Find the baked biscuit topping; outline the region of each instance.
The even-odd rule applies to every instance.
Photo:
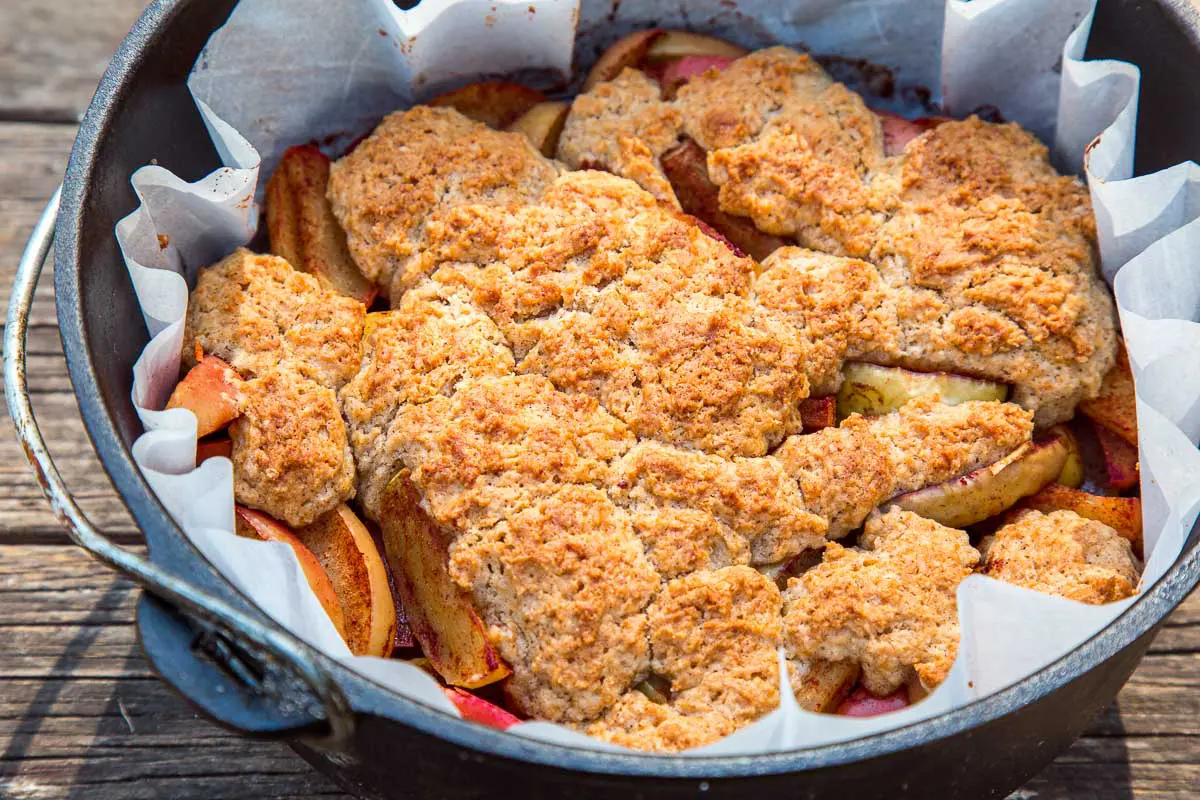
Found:
[[[862,665],[862,682],[874,695],[888,695],[914,675],[926,686],[935,686],[946,677],[957,653],[958,625],[955,595],[958,584],[973,571],[980,555],[969,543],[967,534],[897,508],[868,518],[859,549],[846,548],[834,542],[827,543],[823,563],[789,582],[784,595],[784,642],[788,657],[801,662],[855,660]]]
[[[857,684],[876,696],[945,680],[958,646],[956,588],[981,560],[967,533],[888,504],[928,495],[920,513],[966,527],[1016,503],[1053,505],[1040,489],[1062,472],[1071,438],[1062,428],[1033,444],[1034,427],[1065,419],[1100,390],[1116,344],[1112,301],[1096,272],[1093,219],[1084,187],[1052,170],[1045,149],[1018,126],[946,121],[892,148],[895,130],[809,57],[780,46],[739,57],[728,44],[690,70],[620,68],[654,45],[645,34],[574,102],[560,137],[554,124],[566,111],[529,90],[500,82],[393,114],[330,170],[327,199],[367,290],[383,289],[391,309],[371,314],[275,257],[239,252],[201,273],[187,316],[187,355],[213,354],[172,402],[179,408],[212,400],[206,432],[230,423],[237,501],[300,528],[351,498],[380,529],[417,639],[442,679],[470,689],[501,679],[509,707],[625,746],[670,752],[708,744],[778,707],[781,653],[802,707],[831,712]],[[1133,593],[1139,568],[1129,544],[1104,524],[1060,511],[1023,513],[981,543],[985,575],[1085,602],[1107,602]],[[541,152],[519,134],[492,130],[453,109],[470,96],[475,116],[530,106]],[[735,218],[761,265],[680,207]],[[852,415],[836,397],[847,362],[857,362],[864,393],[880,389]],[[1133,420],[1131,392],[1108,394],[1108,419]],[[1137,470],[1135,453],[1119,469],[1127,491]],[[302,215],[284,231],[301,239]]]
[[[457,203],[499,203],[532,201],[558,173],[558,168],[534,149],[522,135],[497,132],[449,108],[418,107],[394,113],[385,118],[370,136],[332,167],[328,191],[334,213],[345,230],[351,254],[367,278],[388,288],[392,278],[422,246],[425,219],[435,207]]]
[[[224,260],[201,271],[189,301],[183,348],[184,366],[192,365],[197,350],[222,358],[246,377],[264,375],[282,364],[328,388],[336,390],[358,370],[365,309],[361,303],[322,287],[316,278],[297,271],[282,258],[239,249]]]
[[[1046,514],[1036,511],[1025,511],[1014,521],[1000,528],[995,535],[985,538],[979,546],[983,556],[982,572],[1001,581],[1091,604],[1100,604],[1123,599],[1134,594],[1141,570],[1129,542],[1114,530],[1101,522],[1086,519],[1071,511],[1062,510]]]
[[[191,294],[185,328],[183,353],[185,364],[199,353],[211,353],[226,361],[247,380],[239,385],[238,404],[243,415],[230,426],[236,501],[295,526],[304,526],[355,495],[354,466],[335,392],[358,370],[365,311],[361,303],[322,287],[316,278],[294,270],[284,259],[240,249],[222,261],[202,271]]]
[[[656,168],[611,157],[598,162],[661,195],[662,158],[682,136],[706,149],[709,178],[718,186],[721,212],[751,219],[761,232],[790,238],[824,255],[781,247],[763,265],[785,273],[767,278],[759,292],[770,308],[790,304],[831,337],[813,339],[819,349],[809,378],[814,387],[836,391],[841,360],[860,359],[924,370],[950,370],[1013,383],[1013,400],[1036,413],[1038,424],[1049,425],[1069,418],[1080,401],[1094,397],[1113,362],[1116,341],[1114,305],[1097,272],[1094,223],[1086,188],[1075,178],[1058,175],[1049,163],[1046,148],[1017,126],[950,120],[913,139],[898,156],[885,156],[880,121],[857,94],[834,82],[810,56],[779,46],[756,52],[688,79],[673,100],[653,97],[651,79],[632,70],[576,99],[559,145],[559,156],[572,167],[614,142],[640,142]],[[822,285],[815,299],[793,293],[798,286],[813,287],[833,271],[846,281]],[[822,306],[836,314],[822,323]],[[863,261],[834,262],[834,255]]]

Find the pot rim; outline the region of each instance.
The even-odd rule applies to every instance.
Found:
[[[1200,530],[1199,520],[1187,537],[1192,544],[1158,582],[1142,591],[1130,607],[1100,632],[1054,662],[1001,691],[939,715],[900,728],[844,742],[765,755],[743,756],[667,756],[593,750],[509,735],[468,722],[398,694],[326,657],[322,661],[339,682],[372,688],[388,700],[389,709],[356,705],[358,713],[382,713],[420,732],[487,755],[577,771],[615,775],[700,780],[760,776],[826,768],[882,756],[966,732],[1026,707],[1100,665],[1156,627],[1200,582],[1200,547],[1194,545]],[[69,375],[89,437],[108,475],[140,529],[162,530],[188,544],[196,558],[212,566],[188,541],[135,465],[129,445],[120,437],[109,405],[103,401],[84,321],[80,268],[82,239],[100,142],[123,104],[148,49],[190,0],[157,0],[144,11],[114,55],[81,122],[66,171],[59,220],[55,236],[55,282],[57,314]],[[1157,0],[1159,4],[1200,50],[1200,11],[1187,0]],[[247,599],[222,577],[230,592]]]

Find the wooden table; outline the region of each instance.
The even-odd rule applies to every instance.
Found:
[[[136,643],[133,622],[136,589],[71,547],[47,510],[13,434],[0,435],[0,797],[15,800],[67,797],[93,800],[347,797],[283,745],[247,741],[205,722],[153,677]],[[78,120],[111,53],[141,9],[142,0],[4,0],[0,7],[0,299],[5,305],[18,257],[44,202],[60,180]],[[1197,594],[1176,611],[1121,696],[1069,751],[1014,797],[1029,798],[1155,798],[1200,796],[1200,598]],[[32,318],[29,373],[38,412],[60,467],[82,505],[97,523],[135,547],[140,536],[92,453],[72,396],[56,327],[52,282],[44,278]]]

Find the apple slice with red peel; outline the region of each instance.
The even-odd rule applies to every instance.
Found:
[[[857,717],[871,717],[902,710],[910,705],[907,688],[902,687],[893,693],[883,697],[876,696],[867,691],[865,687],[859,686],[837,707],[836,714],[844,716]]]
[[[220,436],[197,441],[196,458],[197,465],[211,458],[218,457],[232,458],[232,440],[227,436]]]
[[[837,425],[837,397],[831,396],[806,398],[800,402],[800,414],[804,433],[812,432]]]
[[[1136,404],[1133,378],[1126,350],[1123,344],[1118,346],[1116,363],[1104,379],[1099,395],[1094,399],[1080,403],[1079,408],[1081,413],[1108,429],[1136,448],[1138,444],[1137,431]]]
[[[662,33],[651,42],[645,54],[645,60],[649,63],[657,63],[673,61],[689,57],[719,57],[731,60],[747,55],[747,50],[726,40],[714,36],[683,31],[670,30]]]
[[[589,72],[582,86],[582,91],[586,93],[600,83],[613,80],[626,68],[640,68],[643,63],[652,44],[666,33],[663,29],[648,29],[631,33],[621,38],[602,53]]]
[[[878,416],[896,411],[912,399],[923,396],[938,395],[945,404],[952,405],[975,400],[1002,401],[1007,397],[1008,387],[1004,384],[982,379],[944,372],[918,372],[897,367],[889,367],[863,362],[847,362],[843,368],[843,382],[837,395],[838,417],[842,420],[854,412],[866,416]]]
[[[719,189],[708,177],[706,152],[692,139],[684,139],[681,143],[665,153],[661,159],[661,165],[684,211],[709,225],[737,248],[760,262],[778,248],[789,244],[788,240],[760,232],[749,219],[728,214],[720,208]]]
[[[1137,448],[1103,425],[1094,424],[1095,433],[1103,455],[1106,478],[1104,482],[1105,487],[1117,491],[1125,491],[1137,485],[1139,480],[1139,456]]]
[[[345,638],[344,619],[340,603],[330,577],[312,551],[299,539],[291,528],[264,513],[238,504],[235,508],[235,529],[238,536],[265,541],[283,542],[291,547],[296,556],[306,580],[340,635]]]
[[[486,628],[468,594],[452,580],[448,568],[449,534],[421,508],[419,495],[405,470],[391,480],[384,492],[380,517],[385,552],[413,633],[436,672],[449,684],[475,689],[507,677],[511,673],[488,638]]]
[[[331,579],[343,613],[345,639],[353,654],[386,657],[392,652],[396,622],[396,611],[389,584],[387,570],[370,533],[350,508],[344,504],[294,532],[315,556]]]
[[[502,130],[535,106],[547,100],[542,93],[516,83],[505,81],[483,81],[469,84],[458,89],[441,94],[428,101],[427,105],[452,107],[471,119],[481,122],[497,130]]]
[[[1001,460],[949,481],[895,497],[884,505],[899,507],[949,527],[963,528],[1001,513],[1053,481],[1061,472],[1067,456],[1067,446],[1060,437],[1025,443]]]
[[[891,112],[879,110],[875,110],[875,114],[879,117],[883,131],[885,155],[894,156],[903,153],[908,143],[927,131],[932,129],[945,122],[952,120],[948,117],[938,116],[924,117],[912,120]]]
[[[241,380],[236,371],[222,359],[210,355],[204,357],[192,367],[175,388],[166,404],[166,409],[187,408],[197,417],[197,438],[203,437],[223,429],[240,415],[239,390]]]
[[[1096,495],[1057,484],[1052,484],[1022,501],[1021,507],[1048,513],[1058,510],[1070,510],[1082,517],[1103,523],[1113,529],[1132,544],[1137,554],[1141,552],[1143,537],[1141,502],[1138,497],[1115,497]]]
[[[525,112],[508,126],[507,130],[521,133],[545,156],[551,159],[555,155],[560,136],[570,109],[570,104],[559,101],[547,101],[535,105]]]
[[[464,719],[478,723],[501,730],[505,730],[511,726],[520,722],[519,718],[502,708],[461,688],[443,686],[442,690],[459,711]]]
[[[344,231],[334,216],[327,192],[331,160],[314,146],[295,146],[287,149],[266,187],[265,212],[271,251],[289,262],[295,269],[313,275],[323,284],[368,306],[377,294],[379,288],[361,273],[349,252]]]
[[[721,71],[735,60],[726,56],[704,55],[689,55],[668,62],[656,71],[656,76],[662,88],[663,96],[668,99],[673,98],[679,87],[686,83],[692,78],[712,70]]]
[[[792,687],[798,705],[805,710],[817,713],[831,713],[841,705],[853,689],[859,678],[860,670],[858,664],[851,662],[816,661],[809,664],[805,673],[792,681]]]

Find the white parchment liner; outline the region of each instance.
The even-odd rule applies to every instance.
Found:
[[[135,367],[133,399],[147,432],[136,441],[133,454],[156,492],[201,552],[260,607],[299,637],[393,690],[457,714],[427,674],[402,662],[351,656],[312,594],[289,547],[235,537],[231,463],[214,458],[195,469],[195,419],[188,411],[159,411],[177,379],[189,276],[250,239],[257,227],[256,191],[287,145],[313,140],[337,147],[368,129],[379,117],[471,76],[529,70],[568,75],[573,57],[586,61],[620,32],[653,25],[711,30],[751,47],[780,42],[891,66],[899,84],[929,87],[953,115],[990,103],[1053,144],[1062,168],[1086,172],[1096,210],[1105,275],[1113,282],[1137,385],[1147,562],[1142,587],[1155,583],[1176,559],[1200,505],[1200,267],[1200,168],[1190,163],[1131,180],[1139,74],[1129,63],[1082,61],[1095,0],[797,0],[743,0],[732,9],[719,0],[616,2],[596,0],[429,0],[407,13],[385,0],[243,0],[200,56],[188,83],[225,166],[197,183],[186,183],[159,166],[145,166],[132,177],[141,206],[115,229],[152,338]],[[961,647],[950,677],[923,702],[894,714],[865,719],[813,715],[798,708],[785,684],[779,710],[696,754],[762,753],[852,739],[927,718],[1003,688],[1059,658],[1116,618],[1134,599],[1095,608],[972,575],[958,589]],[[512,733],[599,748],[612,747],[550,723],[514,726]]]

